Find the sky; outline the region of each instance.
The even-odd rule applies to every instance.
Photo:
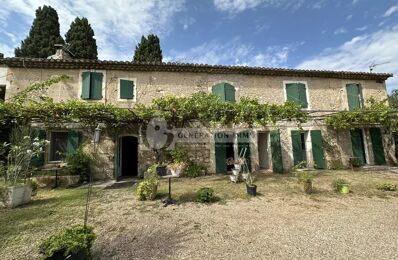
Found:
[[[49,5],[56,9],[59,16],[61,32],[63,37],[76,16],[87,17],[95,32],[100,60],[131,60],[136,46],[142,36],[151,33],[157,34],[160,38],[164,61],[175,62],[290,68],[362,71],[369,71],[369,64],[381,64],[374,67],[374,72],[384,72],[393,73],[397,76],[387,81],[387,90],[398,89],[398,5],[398,0],[213,0],[40,0],[0,0],[0,51],[7,57],[14,56],[14,50],[28,34],[37,8],[43,5]]]

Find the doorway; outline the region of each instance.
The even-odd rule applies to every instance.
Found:
[[[120,167],[119,171],[121,177],[127,177],[138,176],[138,138],[133,136],[124,136],[120,138],[119,143],[119,153]]]
[[[234,145],[234,137],[233,133],[221,132],[219,132],[214,134],[215,142],[215,149],[216,173],[218,173],[227,174],[229,170],[230,172],[234,166],[233,164],[231,165],[227,165],[227,160],[231,160],[232,162],[235,158]]]
[[[258,148],[259,164],[259,168],[262,169],[269,169],[269,165],[268,148],[268,133],[258,133]]]

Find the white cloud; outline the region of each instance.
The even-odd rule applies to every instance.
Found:
[[[35,10],[40,6],[45,5],[49,5],[56,9],[58,13],[60,21],[62,34],[63,36],[76,16],[82,16],[87,17],[95,32],[99,53],[100,59],[118,59],[129,60],[132,58],[135,45],[140,38],[142,34],[155,33],[161,36],[167,35],[170,29],[170,24],[173,20],[174,15],[182,10],[185,0],[137,0],[133,1],[123,0],[81,0],[77,1],[69,0],[16,0],[10,1],[4,0],[0,0],[1,12],[0,24],[8,24],[11,18],[11,13],[15,12],[22,15],[26,22],[28,28],[29,27],[35,14]]]
[[[379,72],[394,73],[398,76],[398,43],[398,26],[396,26],[391,28],[379,31],[372,34],[363,34],[365,35],[355,37],[338,47],[325,50],[318,55],[302,62],[296,67],[303,69],[322,69],[339,70],[362,71],[369,71],[369,66],[372,62],[379,63],[389,62],[389,63],[378,66],[374,69],[374,72]],[[386,82],[389,89],[398,88],[398,78],[394,77]]]
[[[14,56],[14,48],[6,44],[2,43],[0,43],[0,53],[2,53],[6,56],[4,57],[10,57]]]
[[[298,0],[294,1],[288,0],[213,0],[216,8],[222,11],[225,11],[234,14],[250,9],[253,9],[260,6],[270,6],[281,7],[286,9],[290,9],[294,11],[300,8],[304,4],[305,0]],[[323,0],[318,1],[323,3]]]
[[[304,43],[295,44],[284,46],[273,46],[269,47],[264,51],[258,51],[251,45],[239,43],[239,38],[235,38],[227,43],[220,42],[215,40],[207,42],[183,52],[172,50],[166,55],[165,59],[166,61],[210,64],[236,65],[247,66],[266,66],[271,67],[284,66],[288,59],[290,53],[299,45]]]
[[[351,14],[347,16],[346,19],[347,20],[351,20],[353,16],[352,14]]]
[[[392,15],[394,13],[398,11],[398,5],[394,5],[396,6],[392,6],[384,13],[383,17],[388,17]]]
[[[359,2],[359,0],[353,0],[352,3],[353,5]]]
[[[364,26],[356,28],[356,30],[361,31],[365,31],[367,28],[367,26]]]
[[[336,29],[334,32],[335,35],[344,34],[348,32],[345,28],[341,27],[341,28]]]

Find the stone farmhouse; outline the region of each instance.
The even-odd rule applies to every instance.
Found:
[[[351,110],[365,105],[366,100],[372,97],[379,100],[387,98],[385,81],[393,75],[380,73],[284,69],[167,63],[155,64],[142,64],[131,62],[66,59],[0,58],[0,90],[6,102],[25,87],[35,82],[44,80],[53,75],[66,75],[71,78],[48,90],[47,94],[57,102],[76,100],[93,103],[110,103],[123,108],[131,108],[140,103],[149,104],[153,98],[170,95],[187,96],[195,92],[202,91],[216,93],[224,102],[239,102],[240,98],[245,96],[258,98],[262,102],[281,104],[288,100],[300,103],[304,109],[320,115],[327,112]],[[243,147],[247,147],[245,155],[251,170],[268,169],[278,172],[287,171],[304,160],[308,167],[321,168],[348,167],[350,158],[358,158],[367,165],[387,165],[391,162],[387,156],[394,147],[387,147],[383,130],[377,127],[364,128],[351,130],[333,130],[328,128],[323,121],[314,119],[303,125],[300,132],[296,123],[281,122],[272,126],[248,129],[231,126],[220,129],[211,129],[207,140],[186,145],[190,157],[198,163],[204,165],[210,173],[227,173],[229,169],[225,161],[231,157],[236,159]],[[141,176],[146,169],[154,160],[153,152],[144,146],[138,126],[127,131],[117,134],[108,134],[104,131],[98,149],[101,160],[95,167],[95,178],[118,178],[126,176]],[[63,159],[62,153],[75,150],[79,143],[90,144],[92,137],[86,134],[84,129],[67,126],[63,128],[51,129],[41,129],[41,137],[49,139],[51,143],[44,156],[43,165],[60,163]],[[223,140],[222,145],[218,144],[220,136]]]

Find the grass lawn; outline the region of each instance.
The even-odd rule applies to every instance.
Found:
[[[298,215],[303,214],[302,219],[319,217],[318,222],[326,215],[334,222],[344,218],[344,214],[356,216],[359,212],[349,210],[364,210],[368,212],[380,207],[374,214],[385,214],[397,207],[398,191],[387,192],[375,189],[378,184],[388,181],[398,184],[398,174],[389,172],[325,171],[314,179],[315,192],[310,195],[303,194],[301,186],[292,174],[256,173],[256,181],[259,197],[249,198],[246,194],[246,188],[243,183],[233,184],[229,182],[228,176],[207,176],[193,179],[181,178],[172,180],[172,197],[178,201],[180,205],[163,208],[160,200],[141,202],[135,199],[132,187],[117,189],[94,188],[89,223],[94,226],[98,237],[94,247],[94,258],[110,259],[137,258],[149,259],[166,258],[200,258],[212,256],[227,256],[241,235],[242,241],[249,239],[246,231],[252,229],[258,237],[269,235],[273,232],[283,240],[284,233],[279,234],[265,219],[274,219],[277,215],[280,221],[291,216],[293,212]],[[85,196],[86,190],[81,188],[67,189],[58,188],[54,190],[42,189],[30,204],[14,209],[0,209],[0,259],[37,259],[37,249],[40,242],[49,235],[73,224],[83,223]],[[195,202],[195,192],[202,187],[212,187],[220,201],[211,205],[203,205]],[[331,187],[332,180],[343,178],[350,182],[352,192],[346,195],[336,194]],[[262,252],[251,251],[251,256],[255,256],[283,257],[279,251],[274,249],[271,242],[268,249],[262,245]],[[168,187],[167,180],[162,180],[159,189],[159,199],[167,196]],[[305,232],[308,223],[301,223],[300,229],[289,230],[290,234]],[[342,207],[348,212],[337,214],[335,221],[332,215],[335,209]],[[213,248],[210,255],[200,250],[200,246]],[[241,217],[250,213],[250,219],[256,219],[253,224]],[[398,233],[398,220],[396,226],[390,227],[391,232]],[[385,239],[395,239],[394,234],[384,234]],[[253,241],[246,245],[238,244],[249,250],[249,244],[253,245],[257,243]],[[267,233],[257,233],[261,230],[273,229]],[[354,209],[344,207],[359,204]],[[371,239],[375,232],[369,229]],[[212,239],[217,239],[217,243],[210,244]],[[238,253],[230,258],[240,258]],[[228,225],[235,222],[237,226],[233,227]],[[297,257],[303,257],[298,250]],[[336,225],[344,225],[351,220]],[[312,211],[314,207],[322,210]],[[164,247],[171,242],[173,246]],[[384,242],[378,238],[379,243]]]

